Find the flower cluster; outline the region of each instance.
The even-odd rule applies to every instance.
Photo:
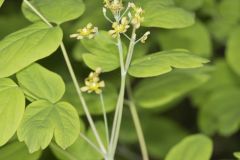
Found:
[[[93,26],[90,22],[88,25],[87,23],[87,26],[83,28],[77,30],[77,33],[73,34],[70,35],[71,38],[75,38],[79,40],[79,39],[83,39],[86,38],[91,39],[97,34],[98,30],[98,28]]]
[[[104,0],[105,7],[112,11],[113,14],[115,14],[119,12],[124,9],[122,2],[123,1],[108,0]]]
[[[110,30],[109,33],[114,38],[118,37],[120,33],[125,33],[130,26],[129,27],[129,22],[127,18],[125,17],[122,18],[120,23],[116,22],[115,22],[112,24],[113,30]]]
[[[131,24],[136,28],[139,28],[141,24],[144,20],[143,13],[144,15],[144,10],[140,7],[135,7],[137,6],[133,3],[129,3],[129,7],[133,9],[133,12],[134,16],[132,16]]]
[[[105,85],[104,81],[101,81],[99,77],[99,76],[101,72],[101,68],[98,68],[94,71],[96,72],[91,72],[87,78],[85,80],[85,86],[81,88],[81,91],[90,93],[95,92],[96,94],[100,94],[102,92],[102,88],[106,87],[105,86]]]

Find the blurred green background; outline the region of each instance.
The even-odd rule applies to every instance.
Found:
[[[169,149],[179,142],[183,138],[190,134],[201,133],[207,134],[212,138],[214,145],[213,160],[228,160],[233,159],[233,152],[240,151],[240,136],[239,132],[240,116],[240,0],[175,0],[176,5],[196,14],[196,23],[192,26],[182,29],[175,29],[171,30],[155,28],[150,29],[152,34],[146,44],[137,46],[135,53],[135,57],[161,50],[166,50],[178,48],[188,49],[193,53],[199,56],[212,60],[208,65],[202,68],[181,71],[177,70],[167,74],[155,78],[139,79],[133,79],[134,97],[137,104],[147,144],[151,159],[155,160],[162,159],[168,153]],[[85,26],[89,21],[102,30],[109,30],[111,26],[102,16],[102,0],[83,0],[86,6],[86,10],[83,16],[76,20],[69,22],[63,24],[65,37],[64,41],[73,63],[78,77],[83,80],[87,75],[90,70],[85,66],[82,60],[82,54],[87,51],[80,43],[70,39],[69,35],[74,32],[80,27]],[[0,11],[0,39],[7,35],[30,24],[24,17],[21,11],[21,0],[6,0]],[[128,108],[125,108],[119,147],[117,153],[117,159],[125,160],[141,159],[141,156],[133,124]],[[76,103],[70,77],[64,64],[65,62],[59,50],[57,53],[39,62],[44,66],[60,74],[68,85],[68,91],[65,96],[66,100]],[[107,94],[109,105],[116,98],[117,90],[119,83],[119,70],[104,74],[102,78],[106,81],[111,83]],[[45,151],[36,156],[37,158],[41,154],[40,160],[54,160],[61,155],[53,145]],[[95,120],[100,120],[101,117],[94,107],[91,112],[95,115]],[[0,147],[0,155],[5,154],[8,146]],[[113,108],[109,108],[109,117],[113,117]],[[144,28],[139,32],[143,33],[148,29]],[[90,104],[94,97],[89,97]],[[77,108],[80,114],[82,109]],[[91,153],[87,148],[85,152]],[[16,149],[16,153],[20,150]]]

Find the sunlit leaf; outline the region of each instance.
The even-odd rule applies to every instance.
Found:
[[[50,55],[57,49],[60,44],[62,40],[62,30],[58,27],[50,28],[46,25],[42,23],[36,23],[9,35],[0,42],[0,77],[7,77],[19,71],[34,62],[38,60],[46,57]]]
[[[187,137],[184,139],[174,147],[171,149],[166,158],[166,160],[210,160],[213,148],[212,142],[208,137],[198,134],[200,135],[194,135]]]
[[[236,158],[240,159],[240,152],[235,152],[234,155]]]
[[[40,100],[32,103],[28,106],[20,126],[17,131],[18,137],[20,141],[24,141],[27,145],[29,149],[30,153],[32,153],[41,149],[45,149],[49,144],[54,136],[55,141],[61,148],[65,149],[73,144],[76,140],[79,135],[80,129],[80,125],[79,118],[77,112],[71,104],[65,102],[61,102],[54,104],[44,100]]]
[[[82,0],[39,0],[30,0],[30,2],[45,18],[51,22],[55,23],[60,24],[64,22],[72,20],[77,18],[81,16],[83,13],[85,9],[85,6]],[[40,20],[40,18],[23,2],[22,8],[23,12],[27,19],[34,22]]]
[[[4,2],[4,0],[0,0],[0,8]]]
[[[141,58],[138,58],[133,61],[129,69],[129,74],[135,77],[151,77],[156,76],[170,72],[174,68],[184,69],[202,67],[204,63],[210,62],[209,61],[203,58],[198,57],[189,53],[188,51],[184,50],[169,50],[171,51],[166,51],[154,53]]]
[[[24,91],[27,96],[33,99],[44,99],[48,100],[53,103],[59,101],[62,97],[65,91],[65,85],[61,77],[55,73],[50,71],[38,64],[34,64],[18,73],[17,74],[17,78],[19,83],[21,87]]]
[[[20,88],[10,79],[5,78],[1,78],[3,79],[0,79],[0,125],[0,146],[4,145],[9,139],[13,136],[17,129],[23,116],[23,115],[25,108],[25,100],[24,95]]]

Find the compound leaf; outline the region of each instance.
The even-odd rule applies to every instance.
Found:
[[[46,57],[50,55],[57,49],[60,44],[62,40],[62,30],[58,27],[49,28],[48,26],[42,23],[36,23],[9,35],[3,39],[0,43],[0,78],[6,77],[10,76],[31,64],[32,63],[38,60]]]
[[[32,153],[40,149],[44,149],[49,145],[54,135],[56,143],[62,148],[65,149],[73,144],[76,140],[79,135],[80,131],[80,123],[79,118],[77,112],[73,106],[65,102],[61,102],[54,104],[44,100],[39,100],[30,104],[27,108],[20,126],[17,131],[18,137],[20,141],[25,141],[28,147],[30,152]]]

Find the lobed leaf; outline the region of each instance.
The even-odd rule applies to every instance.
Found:
[[[54,136],[56,142],[61,148],[65,149],[73,144],[76,140],[79,135],[80,131],[80,125],[79,118],[77,112],[73,106],[68,103],[64,102],[60,102],[53,104],[47,101],[43,100],[39,100],[30,104],[27,108],[20,126],[18,129],[17,133],[19,140],[25,142],[29,149],[30,153],[32,153],[41,149],[45,149],[49,144]]]
[[[203,135],[199,134],[200,135],[193,135],[185,138],[179,143],[174,147],[171,149],[166,158],[166,160],[210,160],[211,154],[212,154],[213,146],[212,141],[207,137]]]
[[[64,94],[65,90],[65,86],[64,82],[60,76],[55,73],[50,71],[38,64],[32,64],[32,65],[21,71],[22,72],[17,73],[17,78],[20,85],[23,90],[27,96],[34,100],[43,99],[47,100],[53,103],[55,103],[61,99]]]
[[[35,0],[30,0],[30,3],[49,21],[58,24],[60,24],[67,21],[73,20],[81,16],[85,10],[85,6],[82,0]],[[22,6],[22,10],[24,14],[27,19],[33,22],[38,21],[41,19],[23,2]]]
[[[9,139],[14,135],[19,125],[24,113],[25,107],[25,98],[23,93],[19,87],[10,79],[6,78],[1,78],[3,79],[0,79],[0,125],[0,146],[6,144]]]
[[[182,69],[193,68],[202,67],[204,63],[210,62],[207,59],[201,58],[194,55],[191,55],[188,51],[184,50],[169,50],[171,51],[166,51],[154,53],[141,58],[136,58],[138,59],[133,60],[129,69],[129,74],[132,76],[142,78],[147,77],[151,77],[161,75],[170,72],[174,68],[178,68]]]
[[[57,49],[60,44],[62,40],[62,30],[58,27],[49,28],[46,24],[40,23],[36,23],[16,32],[11,34],[3,39],[0,43],[0,78],[7,77],[12,75],[34,62],[38,60],[46,57],[50,55]]]

